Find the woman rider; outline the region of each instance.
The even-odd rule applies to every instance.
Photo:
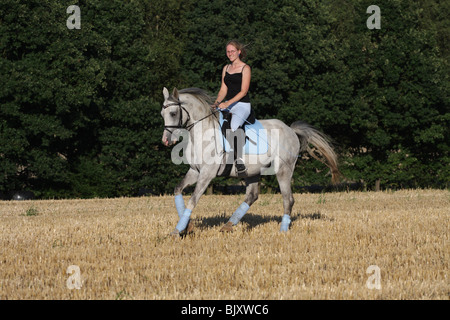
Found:
[[[216,100],[213,106],[223,110],[228,109],[232,116],[230,126],[234,136],[238,135],[241,142],[245,140],[245,134],[242,129],[239,129],[244,123],[251,113],[251,109],[250,98],[248,93],[250,85],[251,75],[251,67],[242,61],[246,56],[246,51],[244,45],[235,40],[227,42],[226,51],[227,56],[231,63],[224,66],[222,73],[222,84]],[[242,148],[237,147],[238,143],[234,140],[234,144],[230,143],[230,147],[234,145],[235,162],[235,166],[238,173],[242,173],[247,171],[242,158]]]

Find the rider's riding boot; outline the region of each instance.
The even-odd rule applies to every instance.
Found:
[[[235,135],[233,140],[234,144],[234,157],[235,161],[234,162],[237,174],[242,174],[246,172],[247,170],[244,161],[242,157],[242,153],[243,147],[245,143],[245,133],[243,129],[240,128],[235,131],[236,135]]]

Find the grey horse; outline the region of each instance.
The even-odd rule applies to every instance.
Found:
[[[284,232],[289,231],[290,217],[294,201],[291,189],[291,181],[298,156],[301,152],[306,151],[313,157],[321,161],[329,167],[333,184],[337,183],[341,175],[338,168],[337,156],[327,136],[316,129],[312,126],[300,121],[294,122],[290,127],[278,119],[260,120],[266,134],[264,142],[268,144],[267,152],[263,154],[245,154],[243,157],[247,170],[243,176],[235,171],[233,161],[229,159],[233,153],[224,151],[223,144],[219,143],[222,138],[219,121],[218,110],[210,108],[213,98],[200,88],[190,88],[179,90],[175,88],[171,95],[165,87],[163,91],[164,101],[161,113],[164,120],[164,129],[162,141],[165,146],[175,146],[172,150],[172,161],[179,164],[183,161],[189,164],[190,168],[184,177],[174,190],[175,204],[179,217],[179,221],[172,235],[179,235],[192,230],[193,226],[189,219],[201,196],[215,177],[224,175],[244,179],[246,183],[246,193],[244,202],[238,207],[226,224],[222,227],[221,231],[231,231],[258,198],[258,185],[261,175],[276,174],[283,200],[284,212],[279,231]],[[196,183],[195,188],[186,206],[182,194],[185,188]]]

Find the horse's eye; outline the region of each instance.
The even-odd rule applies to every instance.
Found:
[[[170,116],[173,117],[175,117],[177,113],[178,112],[170,112]]]

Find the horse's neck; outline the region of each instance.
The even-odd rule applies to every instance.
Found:
[[[188,101],[189,108],[188,111],[190,115],[191,122],[197,126],[201,123],[202,127],[205,129],[214,128],[215,122],[218,123],[217,117],[211,114],[212,111],[208,108],[207,108],[196,99],[190,98]]]
[[[218,119],[218,115],[214,114],[211,114],[211,112],[209,109],[206,113],[203,109],[203,112],[195,112],[194,110],[194,116],[191,115],[191,125],[194,127],[192,128],[201,127],[203,132],[210,129],[215,129],[218,127],[219,123]]]
[[[210,144],[210,138],[217,136],[215,131],[219,129],[218,114],[212,114],[210,109],[206,108],[202,105],[198,105],[190,109],[191,119],[191,123],[192,127],[190,131],[190,143],[193,143],[196,147],[196,152],[203,153],[202,144]],[[203,141],[203,143],[198,143],[199,141]],[[197,143],[194,142],[197,141]]]

